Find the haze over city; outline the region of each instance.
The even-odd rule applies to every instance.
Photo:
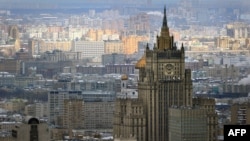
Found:
[[[250,0],[245,0],[0,0],[0,141],[7,141],[58,141],[63,140],[92,141],[223,141],[229,137],[224,134],[226,125],[245,125],[250,124],[250,26]]]
[[[13,9],[17,8],[26,9],[40,9],[61,8],[96,8],[105,7],[111,8],[115,6],[126,6],[145,7],[150,7],[154,8],[156,7],[160,8],[160,6],[165,5],[170,6],[178,4],[181,0],[104,0],[106,1],[100,0],[1,0],[0,3],[0,7],[2,8]],[[203,7],[208,7],[212,8],[219,7],[227,7],[248,8],[250,2],[247,0],[208,0],[210,1],[204,0],[189,0],[193,3],[198,7],[202,8]]]

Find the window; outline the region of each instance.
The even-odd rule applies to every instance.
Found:
[[[37,125],[31,125],[30,136],[30,141],[38,141],[38,134]]]

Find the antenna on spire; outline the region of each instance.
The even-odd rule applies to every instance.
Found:
[[[165,27],[169,26],[167,24],[166,10],[166,4],[164,7],[164,11],[163,24],[162,26]]]

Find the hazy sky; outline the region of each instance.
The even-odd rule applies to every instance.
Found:
[[[0,0],[0,3],[18,3],[16,2],[21,3],[55,3],[59,4],[64,3],[124,3],[141,2],[139,3],[143,2],[147,3],[147,0]],[[151,0],[151,3],[167,3],[165,4],[171,3],[175,3],[179,1],[180,0]]]
[[[81,7],[85,6],[85,8],[87,4],[98,5],[99,3],[99,6],[103,4],[109,5],[116,4],[125,4],[123,3],[130,4],[138,4],[136,5],[147,4],[147,0],[0,0],[0,10],[4,8],[10,8],[23,7],[30,8],[28,7],[34,8],[34,5],[42,7],[50,6],[53,7],[53,6],[58,8],[63,7]],[[189,1],[193,1],[194,4],[209,5],[215,6],[215,7],[219,5],[221,6],[226,5],[239,5],[250,8],[250,0],[187,0]],[[169,4],[174,4],[179,2],[181,0],[151,0],[152,5],[156,4],[160,5],[164,4],[168,5]]]
[[[46,7],[46,6],[50,7],[54,7],[58,8],[62,7],[66,8],[67,7],[86,7],[87,4],[96,5],[100,6],[101,5],[114,5],[122,4],[122,5],[126,3],[131,5],[134,4],[140,5],[145,4],[147,4],[148,0],[0,0],[0,8],[7,8],[5,9],[14,8],[31,8]],[[176,3],[180,0],[151,0],[151,4],[160,4],[158,3],[165,4],[171,4]]]

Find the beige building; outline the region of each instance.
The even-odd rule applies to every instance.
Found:
[[[63,125],[61,125],[65,128],[70,129],[82,129],[84,126],[84,118],[83,111],[84,103],[82,99],[70,99],[68,100],[64,100],[64,106]]]
[[[1,59],[0,62],[0,72],[7,72],[13,74],[20,74],[21,72],[21,62],[20,60],[12,59]]]
[[[68,104],[63,101],[77,98],[82,99],[81,96],[82,92],[80,91],[71,91],[63,90],[59,90],[57,91],[50,91],[48,94],[48,99],[49,123],[52,124],[59,126],[62,126],[63,124],[63,118],[65,109],[63,108],[66,108],[64,104]]]
[[[223,66],[219,65],[217,65],[213,67],[209,67],[202,69],[207,72],[207,76],[209,77],[220,78],[223,80],[226,80],[226,78],[231,79],[235,81],[239,80],[238,79],[238,76],[240,76],[240,71],[239,67],[237,67],[233,65],[228,66],[228,65]]]
[[[90,39],[88,40],[97,41],[102,41],[102,37],[104,33],[102,32],[104,31],[100,30],[91,29],[87,32],[86,37]]]
[[[114,102],[107,102],[97,101],[95,102],[85,102],[84,105],[84,129],[112,129],[113,118],[114,106]]]
[[[106,54],[110,54],[114,53],[123,54],[124,52],[124,46],[123,42],[122,42],[118,40],[114,41],[105,41],[104,44],[105,49],[104,52]]]
[[[231,38],[227,36],[224,36],[216,38],[216,47],[218,47],[222,50],[241,50],[241,47],[247,47],[248,45],[248,39],[246,38]]]
[[[34,84],[36,79],[35,77],[27,77],[23,76],[25,77],[21,76],[16,76],[15,79],[15,83],[14,81],[15,86],[20,87],[26,87],[30,84]]]
[[[86,37],[86,38],[92,41],[103,41],[103,36],[108,36],[114,34],[116,34],[116,31],[115,30],[105,29],[106,30],[98,29],[91,29],[87,32]]]
[[[34,116],[35,118],[35,105],[33,104],[28,104],[30,105],[26,105],[24,109],[24,114],[27,116]]]
[[[57,50],[66,51],[70,51],[71,49],[72,44],[71,41],[58,41],[60,40],[56,41],[43,41],[43,39],[40,43],[40,52],[43,52]]]
[[[25,115],[30,116],[39,117],[44,118],[42,117],[47,117],[48,115],[48,104],[46,103],[34,103],[36,104],[32,104],[26,105],[24,111]]]
[[[240,48],[241,47],[245,45],[246,43],[246,39],[242,38],[239,39],[231,38],[227,36],[224,36],[216,38],[215,44],[217,45],[215,46],[225,50],[239,50]]]
[[[236,103],[231,106],[231,124],[245,125],[250,124],[250,103],[248,102],[244,102],[246,103]]]
[[[27,122],[15,127],[12,131],[12,135],[14,139],[14,141],[48,141],[49,139],[49,132],[48,128],[49,128],[47,124],[45,123],[40,122],[37,118],[30,118]]]
[[[24,110],[25,105],[25,101],[21,100],[16,99],[18,100],[16,100],[14,99],[10,101],[4,103],[4,109],[12,112],[19,112]]]
[[[16,141],[11,137],[0,136],[0,140],[3,141]]]
[[[61,41],[59,40],[55,41],[51,41],[41,40],[31,39],[33,40],[29,40],[28,45],[28,50],[30,54],[31,55],[35,55],[46,52],[47,51],[59,50],[64,51],[70,51],[72,47],[72,42],[70,41]]]
[[[124,54],[133,54],[137,52],[138,52],[138,42],[143,41],[148,41],[148,37],[144,36],[130,35],[131,36],[124,37],[123,36],[122,41],[124,44]]]
[[[69,134],[69,130],[64,128],[54,128],[50,129],[50,140],[59,141],[59,140],[63,140],[64,136]]]
[[[21,125],[23,123],[19,122],[0,122],[0,141],[15,141],[11,134],[12,130],[13,129],[17,126]]]
[[[207,133],[208,141],[215,141],[217,140],[218,130],[218,116],[216,112],[215,111],[215,99],[209,98],[194,98],[193,101],[193,106],[196,107],[201,108],[199,109],[205,110],[205,116],[207,123]]]
[[[9,57],[13,57],[14,56],[16,51],[19,51],[14,48],[16,48],[14,44],[15,43],[9,43],[11,44],[6,44],[0,45],[0,55],[7,58]]]
[[[183,134],[185,133],[197,131],[197,126],[200,130],[196,135],[195,140],[210,141],[217,137],[214,133],[212,138],[207,136],[206,131],[211,129],[208,133],[214,130],[207,127],[207,123],[210,119],[205,119],[201,120],[200,116],[205,117],[208,112],[206,108],[202,108],[202,105],[197,105],[193,106],[191,71],[190,69],[185,69],[185,53],[183,44],[179,50],[175,44],[173,36],[170,36],[168,24],[167,26],[166,7],[164,11],[163,23],[160,36],[157,36],[156,43],[152,51],[147,44],[144,55],[137,63],[135,67],[139,69],[138,90],[138,99],[121,98],[117,98],[115,107],[113,133],[115,139],[120,137],[125,138],[135,137],[139,141],[175,141],[181,139],[177,136],[171,136],[171,132],[176,125],[171,124],[172,120],[177,120],[172,118],[170,113],[172,107],[177,107],[177,110],[181,111],[183,107],[190,107],[198,110],[183,111],[191,114],[178,117],[183,120],[183,123],[188,123],[187,128],[179,128]],[[188,119],[188,115],[191,118],[198,119],[196,120]],[[189,140],[193,137],[189,136]]]
[[[187,107],[183,107],[181,108],[169,108],[169,140],[172,141],[208,141],[207,126],[207,121],[203,119],[206,119],[206,112],[204,109]]]
[[[199,45],[195,45],[191,47],[190,46],[190,51],[209,51],[209,47],[206,45],[201,44]]]
[[[229,49],[232,50],[239,50],[241,46],[241,44],[240,40],[231,40],[230,43]]]
[[[16,126],[20,125],[22,123],[18,122],[0,122],[0,132],[7,132],[5,131],[9,132]]]
[[[229,43],[230,37],[226,36],[222,36],[217,38],[216,37],[215,45],[216,43],[216,47],[222,48],[226,49],[229,48]]]
[[[245,39],[246,47],[248,49],[250,49],[250,38],[246,38],[248,39]]]
[[[123,98],[125,99],[119,99],[116,103],[115,108],[116,106],[114,120],[113,125],[114,139],[117,140],[121,139],[122,138],[128,139],[132,137],[138,139],[138,141],[141,140],[145,141],[146,139],[146,114],[144,110],[143,111],[142,101],[140,101],[136,99],[132,100],[133,99],[129,99]]]

